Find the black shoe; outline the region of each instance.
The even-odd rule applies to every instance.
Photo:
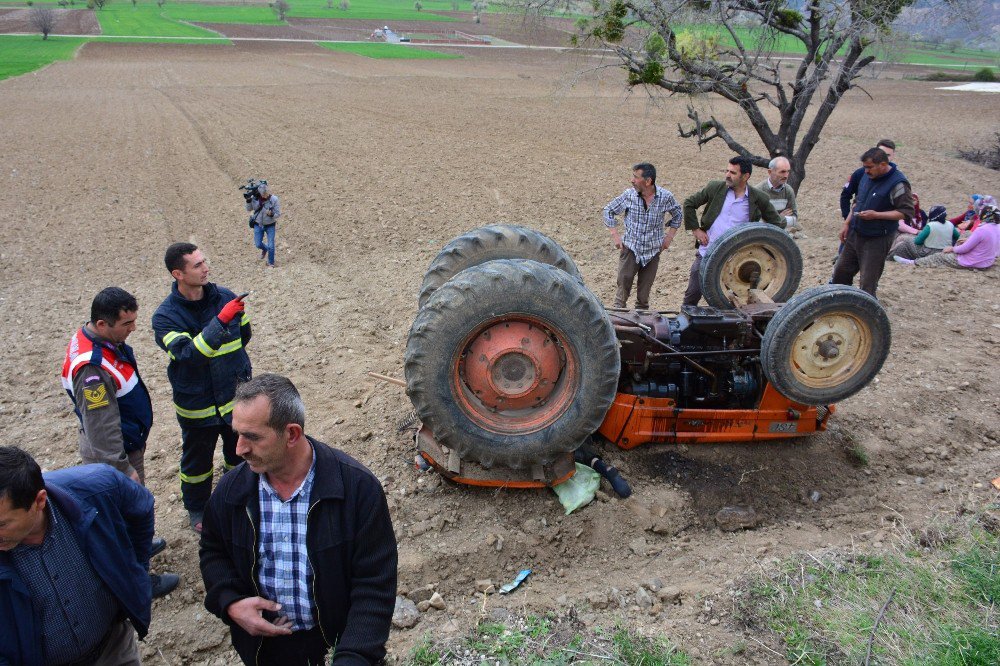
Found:
[[[158,537],[154,537],[151,543],[150,558],[162,552],[166,547],[166,542],[164,538]]]
[[[198,511],[188,510],[189,516],[190,526],[196,533],[201,534],[204,515],[204,511]]]
[[[170,573],[149,575],[152,591],[152,597],[155,598],[163,597],[173,591],[179,585],[179,575]]]

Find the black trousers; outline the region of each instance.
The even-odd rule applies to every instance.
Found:
[[[324,666],[328,649],[318,626],[306,631],[299,631],[289,635],[267,638],[263,639],[257,662],[262,666]]]
[[[189,511],[204,511],[211,493],[213,476],[213,462],[216,444],[221,435],[223,445],[223,453],[226,471],[238,465],[242,460],[236,453],[237,436],[228,424],[194,428],[182,427],[182,453],[180,469],[181,488],[184,507]]]

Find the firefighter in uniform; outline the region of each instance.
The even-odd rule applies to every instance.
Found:
[[[69,343],[62,369],[62,384],[74,405],[74,410],[80,420],[79,438],[80,456],[85,464],[98,463],[108,464],[139,483],[144,484],[144,454],[153,419],[150,395],[139,373],[133,349],[124,342],[135,329],[138,305],[134,295],[118,287],[107,287],[97,294],[92,302],[90,321],[75,332]],[[175,574],[150,574],[153,597],[164,596],[177,586],[180,578]],[[157,537],[151,542],[151,556],[163,551],[167,542]]]
[[[166,250],[165,265],[175,281],[170,294],[158,307],[152,319],[156,342],[169,356],[168,376],[172,389],[174,406],[182,433],[182,453],[180,474],[183,503],[188,512],[192,528],[200,534],[203,514],[212,488],[214,450],[218,439],[222,438],[225,471],[242,462],[235,452],[237,437],[230,426],[236,385],[251,378],[251,362],[244,348],[251,338],[251,325],[242,299],[229,290],[208,281],[210,269],[202,252],[192,243],[175,243]]]

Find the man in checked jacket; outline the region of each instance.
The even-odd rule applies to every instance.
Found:
[[[218,438],[222,438],[225,470],[231,469],[241,462],[235,452],[236,437],[230,425],[236,384],[251,378],[251,362],[244,348],[251,338],[250,318],[244,311],[243,295],[238,297],[231,291],[208,281],[209,264],[201,251],[192,243],[176,243],[167,248],[164,262],[174,281],[170,294],[158,307],[152,319],[156,342],[167,354],[170,360],[167,371],[173,394],[174,407],[182,431],[182,451],[180,474],[183,504],[189,513],[191,527],[200,534],[205,506],[211,493],[214,451]]]
[[[633,283],[638,275],[636,299],[636,310],[649,310],[649,297],[659,264],[661,252],[668,249],[682,221],[682,209],[671,192],[655,184],[656,170],[652,164],[640,163],[633,167],[631,180],[632,186],[604,207],[603,216],[605,226],[609,229],[616,249],[620,250],[616,294],[614,304],[616,308],[625,308]],[[623,213],[624,225],[624,238],[618,233],[616,217]],[[670,222],[666,223],[666,215],[670,215]]]

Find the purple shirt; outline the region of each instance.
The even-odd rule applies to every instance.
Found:
[[[993,265],[1000,251],[1000,225],[988,223],[983,223],[971,234],[965,243],[955,246],[954,250],[958,263],[965,268],[971,268],[986,269]]]
[[[740,224],[749,222],[750,203],[749,198],[749,185],[742,196],[737,199],[733,189],[728,188],[722,209],[707,231],[708,239],[708,244],[698,247],[699,254],[704,257],[708,248],[714,240],[730,229]]]

